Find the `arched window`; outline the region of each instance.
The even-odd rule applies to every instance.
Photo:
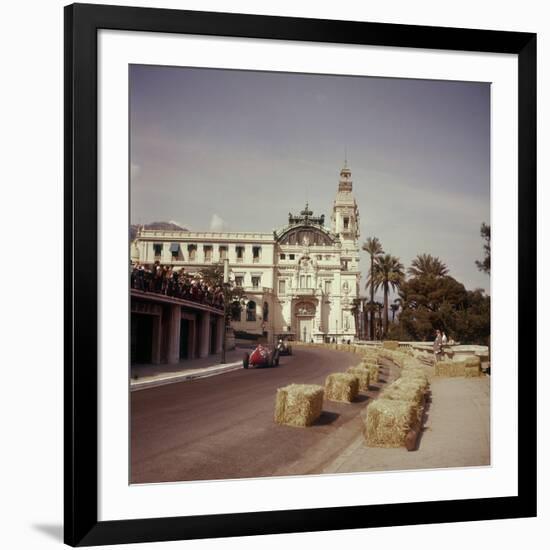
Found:
[[[269,311],[269,307],[267,302],[264,302],[263,307],[263,320],[267,322],[268,320]]]
[[[254,301],[250,301],[247,303],[246,314],[247,321],[250,321],[255,322],[256,320],[256,304]]]
[[[233,320],[239,322],[241,321],[241,304],[237,301],[233,301],[231,305],[231,311],[230,309],[232,321]]]

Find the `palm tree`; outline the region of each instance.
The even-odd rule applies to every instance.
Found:
[[[353,316],[355,325],[355,334],[358,338],[362,338],[359,332],[359,325],[358,321],[360,309],[361,301],[359,298],[354,298],[352,304],[351,308],[351,312]]]
[[[396,313],[399,309],[399,305],[398,305],[395,300],[390,306],[390,308],[392,312],[392,323],[395,323],[395,315]]]
[[[420,254],[412,260],[411,267],[408,268],[408,272],[412,277],[427,276],[442,277],[447,275],[449,271],[447,266],[437,257],[435,257],[430,254]]]
[[[387,333],[389,318],[389,304],[388,302],[390,287],[393,291],[399,288],[404,279],[404,266],[400,263],[399,259],[389,254],[383,256],[379,256],[375,259],[373,274],[369,278],[368,283],[376,289],[382,287],[384,294],[384,317],[383,332],[385,336]]]
[[[381,243],[377,237],[368,237],[361,249],[365,251],[370,255],[370,263],[371,261],[369,276],[372,279],[374,268],[374,259],[384,253]],[[374,341],[374,309],[371,308],[370,313],[370,339]],[[374,286],[372,281],[370,287],[370,303],[374,304]]]

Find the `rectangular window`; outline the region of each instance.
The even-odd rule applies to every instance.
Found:
[[[289,254],[289,258],[290,260],[294,260],[295,258],[295,254]]]
[[[254,246],[252,247],[253,257],[253,261],[254,263],[258,263],[261,256],[261,247],[259,246]]]
[[[317,260],[322,260],[323,259],[322,255],[317,255]]]
[[[238,276],[235,276],[235,285],[238,287],[242,287],[243,285],[244,280],[244,276],[240,275],[236,275]]]
[[[305,286],[305,276],[300,276],[300,279],[299,284],[300,288],[304,288]]]
[[[330,294],[332,289],[332,281],[328,280],[326,280],[325,283],[325,294]]]
[[[154,254],[155,258],[159,258],[160,257],[162,253],[163,245],[160,243],[154,243],[153,246]]]
[[[349,228],[349,219],[348,217],[344,217],[344,230],[348,230]]]
[[[310,275],[308,275],[306,279],[306,288],[312,288],[312,279]]]
[[[191,244],[187,246],[188,252],[189,261],[192,262],[196,261],[196,257],[197,245]]]
[[[251,301],[247,303],[246,312],[246,317],[248,322],[255,322],[256,320],[256,306],[255,302]]]
[[[205,262],[209,263],[212,262],[212,257],[213,247],[210,245],[206,245],[203,247],[204,253],[204,258]]]
[[[220,246],[219,249],[219,256],[222,261],[228,258],[228,250],[227,246]]]
[[[279,292],[279,294],[285,294],[286,290],[285,285],[286,281],[284,280],[279,280],[278,286]]]
[[[242,262],[244,257],[244,246],[236,246],[236,254],[237,262]]]
[[[180,246],[178,243],[171,243],[170,248],[172,259],[177,260],[179,256]]]
[[[260,276],[252,276],[251,278],[252,282],[252,286],[253,288],[257,288],[260,286],[261,278]]]
[[[280,258],[281,260],[285,260],[286,258],[286,254],[280,254]]]

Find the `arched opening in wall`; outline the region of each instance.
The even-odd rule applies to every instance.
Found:
[[[238,301],[234,301],[231,303],[230,310],[231,320],[235,321],[236,322],[240,322],[241,320],[241,312],[242,310],[241,305]]]
[[[256,321],[256,303],[253,301],[249,301],[247,304],[246,313],[246,317],[247,321],[254,322]]]

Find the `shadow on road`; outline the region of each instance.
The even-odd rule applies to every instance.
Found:
[[[369,398],[370,397],[364,394],[360,394],[354,399],[353,403],[361,403],[367,401]]]
[[[416,451],[419,449],[423,435],[426,430],[425,425],[429,417],[429,412],[432,400],[431,399],[431,393],[429,390],[425,397],[424,408],[418,436],[416,439],[416,443],[412,451]]]
[[[326,425],[331,424],[337,420],[340,416],[340,414],[333,412],[326,411],[322,411],[321,415],[318,420],[313,424],[316,425]]]

